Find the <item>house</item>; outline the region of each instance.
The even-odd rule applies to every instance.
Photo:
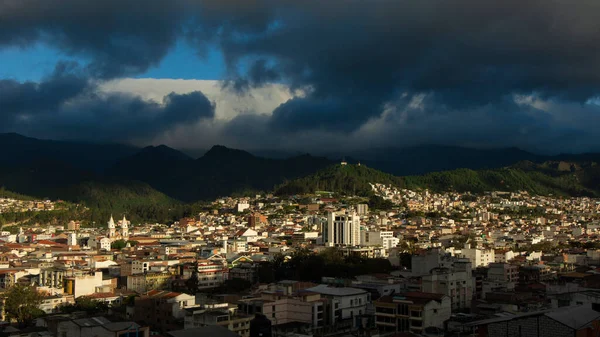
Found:
[[[478,332],[478,336],[482,337],[486,336],[493,337],[508,336],[535,337],[596,336],[600,333],[600,313],[587,306],[577,306],[527,313],[513,316],[493,318],[484,320],[477,321],[466,324],[468,326],[476,327]]]
[[[164,332],[183,325],[183,320],[185,316],[185,309],[196,305],[195,296],[181,293],[154,290],[135,299],[134,306],[135,310],[134,319],[137,322],[142,322],[149,325],[154,329]]]
[[[383,333],[393,333],[408,332],[420,334],[427,328],[433,327],[438,328],[444,328],[444,322],[450,318],[451,314],[451,301],[450,297],[443,294],[438,294],[418,292],[407,292],[407,293],[391,296],[384,296],[374,302],[375,312],[375,323],[379,331]]]
[[[85,318],[70,320],[66,320],[58,323],[56,327],[56,332],[54,335],[58,337],[87,337],[91,336],[98,337],[121,337],[126,336],[149,337],[149,327],[144,327],[134,322],[112,322],[103,317],[94,317],[90,318]]]
[[[250,327],[250,321],[255,317],[239,313],[236,306],[231,306],[227,303],[222,303],[218,304],[212,304],[186,309],[184,321],[184,329],[191,329],[206,326],[222,326],[242,337],[249,337]]]
[[[359,323],[354,318],[367,313],[367,304],[371,302],[371,294],[367,291],[362,289],[347,287],[336,287],[322,284],[305,290],[312,293],[320,294],[322,300],[324,304],[324,325],[333,327],[338,330],[356,328]]]
[[[239,335],[234,332],[229,331],[227,328],[221,326],[215,325],[207,325],[209,326],[180,330],[172,331],[168,332],[167,336],[174,337],[196,337],[200,336],[223,337],[239,337]]]

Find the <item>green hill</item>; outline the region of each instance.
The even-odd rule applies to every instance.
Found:
[[[288,195],[312,193],[318,190],[324,190],[351,195],[368,195],[372,193],[369,183],[380,183],[413,190],[428,189],[434,191],[445,191],[472,192],[479,193],[487,191],[527,191],[534,194],[543,195],[574,196],[600,196],[600,168],[593,163],[579,164],[560,162],[548,162],[540,164],[536,164],[529,162],[522,162],[510,167],[487,170],[480,170],[460,169],[449,171],[432,173],[416,176],[396,177],[364,166],[352,165],[334,165],[309,176],[287,182],[277,187],[275,193],[281,195]]]
[[[403,178],[407,189],[421,189],[426,188],[436,191],[481,192],[497,190],[502,191],[527,191],[534,194],[543,195],[576,196],[593,196],[598,195],[597,187],[582,185],[579,176],[586,173],[568,173],[553,175],[539,171],[529,170],[513,167],[499,169],[475,171],[467,169],[460,169],[446,172],[432,173],[421,176],[409,176]]]
[[[337,164],[328,167],[313,174],[305,177],[286,182],[278,186],[275,190],[275,194],[280,195],[289,195],[313,193],[320,190],[353,195],[366,196],[371,194],[371,187],[368,183],[380,183],[399,187],[403,186],[404,182],[401,178],[361,165],[343,165]]]

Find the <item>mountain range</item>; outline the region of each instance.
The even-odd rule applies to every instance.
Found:
[[[177,150],[164,145],[141,148],[128,145],[45,140],[14,134],[0,134],[0,186],[10,191],[33,196],[86,202],[105,207],[124,202],[140,205],[149,200],[149,204],[188,202],[213,199],[222,196],[272,191],[276,189],[278,193],[297,193],[314,189],[332,189],[338,191],[365,193],[365,182],[381,182],[416,188],[449,189],[481,191],[491,189],[527,189],[537,193],[556,193],[566,195],[596,195],[600,175],[594,163],[600,162],[600,154],[566,154],[555,156],[538,155],[515,148],[492,149],[487,150],[445,146],[423,146],[400,149],[376,149],[326,157],[298,154],[285,158],[269,158],[218,145],[214,146],[200,157],[195,159]],[[340,171],[338,164],[343,156],[351,164],[344,171]]]

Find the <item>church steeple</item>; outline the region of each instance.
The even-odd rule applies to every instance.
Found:
[[[124,214],[121,224],[121,236],[125,239],[127,239],[129,237],[128,226],[128,222]]]
[[[116,232],[116,228],[114,220],[112,215],[112,213],[109,221],[108,224],[108,236],[109,238],[113,238],[115,236]]]

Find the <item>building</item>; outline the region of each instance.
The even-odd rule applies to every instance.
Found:
[[[375,323],[378,329],[382,333],[392,333],[409,332],[421,335],[426,328],[433,327],[442,329],[446,320],[450,319],[451,315],[451,300],[447,295],[440,294],[417,292],[410,292],[392,296],[384,296],[373,302],[375,309]]]
[[[66,320],[58,322],[56,326],[56,332],[52,331],[54,336],[65,337],[87,337],[91,336],[98,337],[123,337],[127,336],[136,337],[150,337],[149,327],[144,327],[134,322],[112,322],[103,317],[93,317],[91,318],[84,318],[72,320]]]
[[[477,327],[478,336],[498,337],[503,336],[535,337],[594,336],[600,335],[600,312],[594,310],[590,307],[582,306],[567,307],[551,310],[541,311],[505,317],[500,317],[467,323],[466,326]]]
[[[326,231],[323,236],[326,240],[327,246],[356,246],[360,245],[360,218],[356,212],[352,211],[348,211],[346,212],[330,212],[328,215],[328,219]]]
[[[241,213],[250,208],[250,204],[246,202],[241,202],[236,205],[236,209],[238,213]]]
[[[371,300],[371,294],[367,291],[362,289],[347,287],[339,287],[324,285],[322,284],[311,288],[307,288],[306,291],[319,294],[324,301],[324,325],[331,327],[337,330],[351,329],[356,328],[359,324],[357,318],[367,313],[367,307]]]
[[[495,249],[486,249],[472,248],[468,242],[462,250],[461,249],[461,254],[464,258],[468,258],[471,262],[471,263],[474,268],[479,267],[487,267],[491,263],[495,263]]]
[[[224,264],[210,260],[198,260],[196,266],[192,264],[183,266],[182,275],[185,279],[187,279],[193,276],[198,277],[198,289],[205,289],[214,288],[220,286],[223,282],[229,278],[229,269]]]
[[[367,215],[369,211],[369,209],[368,204],[360,204],[356,205],[357,214],[360,215]]]
[[[422,276],[421,288],[423,292],[430,293],[443,294],[450,297],[452,305],[452,309],[457,310],[459,309],[470,308],[474,290],[473,278],[471,266],[469,260],[461,260],[454,262],[453,267],[441,267],[432,269],[429,275]]]
[[[67,229],[71,231],[78,231],[80,228],[81,224],[80,222],[70,221],[67,226]]]
[[[239,335],[221,326],[215,325],[207,325],[207,326],[195,328],[181,330],[171,331],[168,332],[167,336],[174,337],[196,337],[200,336],[221,337],[239,337]],[[265,335],[262,337],[271,337]]]
[[[91,272],[88,274],[79,275],[67,277],[63,276],[64,288],[64,293],[68,295],[72,295],[76,298],[82,296],[89,295],[95,293],[97,287],[101,287],[103,285],[102,278],[102,271],[97,271],[95,272]]]
[[[162,289],[167,287],[170,281],[173,277],[172,273],[166,272],[149,272],[142,274],[136,274],[127,276],[127,289],[133,291],[140,293],[146,292],[152,290]]]
[[[111,216],[108,222],[108,232],[107,234],[109,238],[115,238],[116,236],[116,227],[115,222],[112,215]]]
[[[489,265],[488,276],[488,280],[497,281],[507,283],[517,283],[519,279],[519,268],[517,265],[513,265],[505,263],[492,263]]]
[[[135,311],[134,316],[135,321],[150,325],[154,329],[164,332],[178,327],[183,322],[187,308],[195,307],[196,303],[195,296],[182,293],[153,290],[144,295],[136,298],[134,304]]]
[[[391,231],[361,231],[361,238],[360,242],[361,246],[380,246],[386,249],[390,249],[397,246],[399,243],[399,239],[394,237],[394,233]]]
[[[244,337],[249,337],[250,333],[250,321],[255,317],[250,315],[240,314],[235,306],[231,307],[228,303],[220,303],[222,304],[206,305],[200,307],[190,308],[186,309],[186,312],[184,320],[184,329],[191,329],[206,326],[220,326],[226,328],[230,331],[235,333],[239,336]]]
[[[324,303],[321,299],[321,295],[317,293],[302,289],[298,289],[299,282],[293,281],[281,281],[275,288],[260,293],[258,297],[240,300],[239,307],[241,312],[248,315],[253,315],[260,314],[270,320],[275,328],[289,324],[302,324],[312,333],[318,334],[324,325]]]

